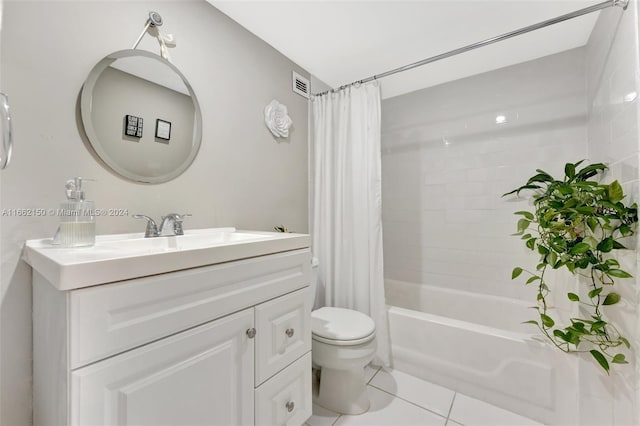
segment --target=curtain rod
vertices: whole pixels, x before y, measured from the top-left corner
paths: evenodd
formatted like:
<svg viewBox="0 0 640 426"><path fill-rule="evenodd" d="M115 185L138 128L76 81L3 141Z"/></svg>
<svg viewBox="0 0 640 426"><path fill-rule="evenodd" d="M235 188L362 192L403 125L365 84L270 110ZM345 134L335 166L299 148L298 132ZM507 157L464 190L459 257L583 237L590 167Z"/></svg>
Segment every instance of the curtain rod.
<svg viewBox="0 0 640 426"><path fill-rule="evenodd" d="M434 62L457 55L482 47L492 44L539 29L591 13L607 8L617 6L626 11L629 0L609 0L581 9L516 30L478 42L437 55L430 57L426 59L356 81L346 85L340 86L339 89L332 89L312 95L319 96L345 88L352 85L365 83L422 66Z"/></svg>

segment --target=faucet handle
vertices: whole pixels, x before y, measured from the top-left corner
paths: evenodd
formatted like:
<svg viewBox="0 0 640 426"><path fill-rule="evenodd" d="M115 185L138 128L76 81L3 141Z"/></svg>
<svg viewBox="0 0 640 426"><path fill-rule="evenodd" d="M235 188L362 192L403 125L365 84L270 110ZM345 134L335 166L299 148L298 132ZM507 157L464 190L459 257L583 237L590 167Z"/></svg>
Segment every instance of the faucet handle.
<svg viewBox="0 0 640 426"><path fill-rule="evenodd" d="M153 237L157 237L160 235L159 234L156 222L150 217L142 214L134 214L131 218L138 219L143 219L147 220L147 225L145 233L145 238Z"/></svg>
<svg viewBox="0 0 640 426"><path fill-rule="evenodd" d="M174 234L177 235L184 235L184 232L182 224L185 218L187 217L191 217L193 215L186 213L188 214L174 214L176 213L172 214L174 218Z"/></svg>
<svg viewBox="0 0 640 426"><path fill-rule="evenodd" d="M188 214L169 213L161 217L163 220L166 219L170 219L176 221L183 221L185 217L190 217L193 215L186 213Z"/></svg>

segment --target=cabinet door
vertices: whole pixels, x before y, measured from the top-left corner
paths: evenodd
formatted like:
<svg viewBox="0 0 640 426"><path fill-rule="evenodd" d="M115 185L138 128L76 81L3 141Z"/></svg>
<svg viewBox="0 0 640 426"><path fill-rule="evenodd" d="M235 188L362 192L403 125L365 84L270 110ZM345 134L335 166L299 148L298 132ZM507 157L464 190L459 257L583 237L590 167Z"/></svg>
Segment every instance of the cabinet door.
<svg viewBox="0 0 640 426"><path fill-rule="evenodd" d="M253 424L254 418L253 354L255 340L248 337L246 331L253 326L253 308L237 313L203 325L72 372L71 395L71 423L78 426L99 425L125 426L198 425L226 425Z"/></svg>

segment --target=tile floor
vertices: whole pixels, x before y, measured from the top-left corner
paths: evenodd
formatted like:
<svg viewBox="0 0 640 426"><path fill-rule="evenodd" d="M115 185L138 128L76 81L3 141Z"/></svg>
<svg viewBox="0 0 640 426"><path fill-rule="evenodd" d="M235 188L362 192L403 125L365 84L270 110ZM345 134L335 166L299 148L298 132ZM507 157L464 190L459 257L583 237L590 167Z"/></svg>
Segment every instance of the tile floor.
<svg viewBox="0 0 640 426"><path fill-rule="evenodd" d="M371 400L371 408L367 413L357 416L341 415L313 404L313 416L307 421L306 426L436 426L481 426L542 426L540 423L437 385L424 381L402 372L367 366L366 370L368 383L367 389Z"/></svg>

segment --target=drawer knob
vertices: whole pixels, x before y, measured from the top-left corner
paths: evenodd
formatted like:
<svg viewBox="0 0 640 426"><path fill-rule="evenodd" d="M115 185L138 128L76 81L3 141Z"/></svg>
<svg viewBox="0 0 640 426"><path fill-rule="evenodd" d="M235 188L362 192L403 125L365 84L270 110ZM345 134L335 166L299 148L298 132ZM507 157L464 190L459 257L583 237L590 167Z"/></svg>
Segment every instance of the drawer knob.
<svg viewBox="0 0 640 426"><path fill-rule="evenodd" d="M246 333L248 337L248 338L253 339L255 337L256 333L256 329L254 328L251 328L247 329Z"/></svg>
<svg viewBox="0 0 640 426"><path fill-rule="evenodd" d="M292 412L294 410L295 406L294 402L292 401L290 401L286 403L286 408L288 412Z"/></svg>
<svg viewBox="0 0 640 426"><path fill-rule="evenodd" d="M294 334L294 329L292 328L288 328L285 332L287 336L287 337L291 338Z"/></svg>

